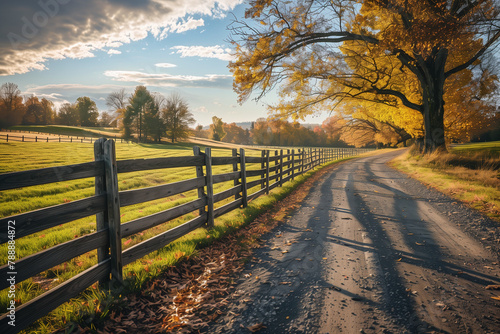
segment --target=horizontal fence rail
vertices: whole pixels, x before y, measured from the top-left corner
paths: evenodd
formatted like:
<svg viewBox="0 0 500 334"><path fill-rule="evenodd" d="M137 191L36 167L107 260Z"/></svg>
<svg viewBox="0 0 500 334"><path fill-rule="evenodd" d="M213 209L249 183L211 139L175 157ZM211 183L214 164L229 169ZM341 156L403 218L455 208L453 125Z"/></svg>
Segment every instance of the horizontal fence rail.
<svg viewBox="0 0 500 334"><path fill-rule="evenodd" d="M213 158L210 147L203 152L196 146L191 156L116 161L115 141L102 138L94 142L94 161L87 163L0 174L0 191L91 177L95 179L95 195L86 198L0 219L0 244L14 245L15 241L10 226L15 228L15 238L23 237L82 218L96 215L96 231L59 244L0 267L0 278L15 274L15 283L31 278L47 270L88 252L97 250L97 264L35 298L0 316L0 333L17 333L65 302L81 293L96 282L115 286L123 281L123 267L165 246L199 227L213 228L215 218L239 208L248 206L248 202L324 163L364 153L367 149L311 149L263 150L260 157L246 156L244 149L233 149L231 156ZM190 179L151 187L122 191L118 190L118 174L157 169L191 168L196 176ZM197 193L196 199L169 209L130 221L121 224L120 208L184 193L189 191ZM195 213L196 218L154 236L122 251L122 239L191 213ZM233 187L214 194L214 184L232 181ZM212 166L232 165L232 172L213 174ZM12 289L13 281L0 280L0 290ZM15 319L15 327L8 323Z"/></svg>

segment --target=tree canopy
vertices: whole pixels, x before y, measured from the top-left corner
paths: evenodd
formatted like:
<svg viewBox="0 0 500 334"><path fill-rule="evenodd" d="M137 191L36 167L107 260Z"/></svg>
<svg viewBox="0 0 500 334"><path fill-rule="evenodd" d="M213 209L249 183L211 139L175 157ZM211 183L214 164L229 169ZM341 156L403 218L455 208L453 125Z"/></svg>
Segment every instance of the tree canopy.
<svg viewBox="0 0 500 334"><path fill-rule="evenodd" d="M166 98L165 106L162 112L162 117L165 123L167 136L173 144L177 140L187 138L190 133L189 125L195 123L193 116L189 109L187 102L177 93L173 93Z"/></svg>
<svg viewBox="0 0 500 334"><path fill-rule="evenodd" d="M257 99L279 85L283 102L272 110L278 116L298 119L319 111L335 109L341 104L365 101L396 107L406 107L405 115L418 114L422 125L426 150L445 149L445 95L448 81L457 80L457 75L468 69L476 76L475 68L497 43L500 37L498 22L500 7L497 0L309 0L282 1L266 0L252 0L243 20L235 21L231 27L236 59L229 64L234 76L234 87L241 103L249 98L253 91L257 91Z"/></svg>
<svg viewBox="0 0 500 334"><path fill-rule="evenodd" d="M0 128L5 128L13 125L20 124L23 117L26 111L26 107L23 103L23 99L20 91L17 85L13 83L4 83L0 88Z"/></svg>
<svg viewBox="0 0 500 334"><path fill-rule="evenodd" d="M225 137L226 133L224 130L224 123L221 118L214 116L213 115L212 120L212 124L210 124L210 127L211 139L218 141L220 141Z"/></svg>

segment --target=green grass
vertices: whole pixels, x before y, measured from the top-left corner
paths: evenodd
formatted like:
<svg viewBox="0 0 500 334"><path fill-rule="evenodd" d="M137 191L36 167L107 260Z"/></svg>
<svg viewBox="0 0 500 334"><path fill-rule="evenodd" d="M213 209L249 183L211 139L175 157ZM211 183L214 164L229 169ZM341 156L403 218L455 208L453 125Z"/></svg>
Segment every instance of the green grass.
<svg viewBox="0 0 500 334"><path fill-rule="evenodd" d="M471 143L466 144L462 144L452 147L451 152L453 153L467 155L481 154L483 156L488 156L494 158L500 158L500 141L495 141L493 142Z"/></svg>
<svg viewBox="0 0 500 334"><path fill-rule="evenodd" d="M156 251L125 267L124 274L127 279L124 293L140 289L146 281L158 275L163 269L175 264L183 258L195 254L197 250L218 238L248 223L259 213L268 208L291 191L296 185L304 180L306 176L300 176L296 181L274 190L270 196L262 197L254 201L245 210L236 210L217 219L215 228L211 230L199 229L160 250ZM88 162L93 160L93 145L76 143L0 143L0 173ZM84 179L23 188L0 192L0 218L84 198L94 194L94 178ZM43 333L50 332L70 321L98 320L106 315L106 310L117 301L94 286L86 291L82 296L70 303L66 303L41 320L37 325L29 330ZM96 250L59 265L17 285L18 293L16 297L18 305L26 302L97 263ZM16 250L18 259L43 250L66 241L94 232L96 228L95 216L91 216L30 235L16 240ZM119 190L126 190L147 187L189 179L195 177L195 167L189 168L178 168L119 174ZM173 145L135 144L117 143L117 160L177 156L192 156L192 146L187 144ZM121 208L121 219L123 223L161 211L195 199L198 195L194 190L179 195ZM195 212L155 227L122 240L123 250L151 237L181 224L195 217ZM214 185L214 194L233 187L233 181ZM232 171L232 166L214 166L214 174L220 174ZM213 156L230 156L232 151L225 149L212 149ZM9 300L5 290L0 293L0 308L5 308ZM260 151L246 150L247 156L260 156ZM249 164L247 170L260 169L260 164ZM7 245L0 245L0 254L7 254ZM0 257L0 264L6 264L6 257ZM228 199L216 205L220 206L232 201ZM259 186L250 190L249 194L259 190ZM96 304L100 305L96 312ZM247 181L259 178L255 177Z"/></svg>
<svg viewBox="0 0 500 334"><path fill-rule="evenodd" d="M67 126L59 125L36 125L28 126L18 125L10 128L10 129L20 131L27 131L58 135L64 136L83 137L97 137L101 135L109 136L114 137L114 136L121 137L119 130L112 128L86 127Z"/></svg>

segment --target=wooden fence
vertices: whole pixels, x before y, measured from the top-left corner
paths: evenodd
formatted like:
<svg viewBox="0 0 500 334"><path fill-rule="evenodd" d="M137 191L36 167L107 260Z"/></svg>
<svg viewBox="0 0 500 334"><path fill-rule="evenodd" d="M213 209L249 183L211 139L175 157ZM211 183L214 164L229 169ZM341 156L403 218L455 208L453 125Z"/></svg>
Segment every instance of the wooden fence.
<svg viewBox="0 0 500 334"><path fill-rule="evenodd" d="M19 133L15 135L10 134L0 134L0 141L13 142L49 142L72 143L93 143L100 137L76 136L71 136L39 134L34 135L32 134L25 134ZM111 138L118 142L128 142L127 140L115 136Z"/></svg>
<svg viewBox="0 0 500 334"><path fill-rule="evenodd" d="M116 161L115 141L102 138L94 143L95 161L80 164L0 174L0 191L18 188L91 177L95 177L95 196L0 219L0 243L16 244L13 235L16 239L85 217L96 215L96 231L12 262L0 267L0 290L11 289L13 285L97 248L98 259L97 264L35 298L0 316L0 333L16 333L57 307L77 295L96 282L119 284L123 281L122 268L146 255L163 247L189 232L201 227L211 228L214 224L214 219L237 208L246 207L248 202L321 164L365 152L359 149L307 149L297 150L261 151L260 157L247 157L244 149L233 149L230 157L213 157L208 147L203 154L198 147L194 147L194 155L190 156ZM118 174L132 172L176 167L195 168L196 178L152 187L123 191L118 191ZM121 224L119 208L183 193L197 189L197 199L170 209ZM199 214L193 219L122 251L122 239L195 211ZM214 184L234 181L234 187L214 195ZM232 165L232 172L214 175L211 166ZM213 204L230 198L231 202L216 208ZM8 324L15 318L15 327ZM14 277L16 282L4 278ZM253 170L247 170L247 166L253 166Z"/></svg>

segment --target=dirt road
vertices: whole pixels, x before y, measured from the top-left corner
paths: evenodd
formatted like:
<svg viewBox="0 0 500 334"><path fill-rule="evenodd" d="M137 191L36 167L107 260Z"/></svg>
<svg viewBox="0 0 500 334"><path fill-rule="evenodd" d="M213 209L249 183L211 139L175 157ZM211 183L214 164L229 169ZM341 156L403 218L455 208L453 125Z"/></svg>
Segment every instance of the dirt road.
<svg viewBox="0 0 500 334"><path fill-rule="evenodd" d="M487 238L489 220L389 167L385 163L399 153L392 153L359 159L344 164L329 174L313 188L301 207L292 214L287 222L265 238L264 247L257 250L253 259L248 265L229 300L231 304L222 317L205 332L212 333L249 333L249 327L263 333L500 333L500 301L491 297L500 296L500 290L485 289L489 285L500 285L500 273L498 255L464 230L473 226Z"/></svg>

